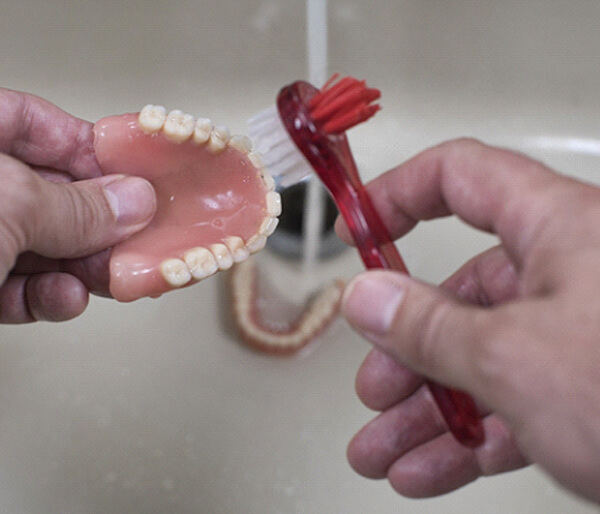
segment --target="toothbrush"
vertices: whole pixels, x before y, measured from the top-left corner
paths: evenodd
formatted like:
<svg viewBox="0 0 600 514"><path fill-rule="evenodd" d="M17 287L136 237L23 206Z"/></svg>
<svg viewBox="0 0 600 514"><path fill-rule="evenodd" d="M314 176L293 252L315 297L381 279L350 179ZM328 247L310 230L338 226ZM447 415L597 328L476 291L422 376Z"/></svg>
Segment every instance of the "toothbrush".
<svg viewBox="0 0 600 514"><path fill-rule="evenodd" d="M256 144L256 149L263 157L265 165L283 186L294 184L311 173L311 166L331 194L352 235L366 268L390 269L408 274L406 267L377 212L361 180L345 134L347 130L373 116L381 107L373 102L381 96L379 90L367 87L365 82L349 77L341 78L336 74L319 90L306 81L297 81L285 87L279 92L276 105L248 119L249 134ZM461 391L446 388L432 382L426 382L451 432L460 443L468 447L476 447L484 441L484 433L481 418L472 398Z"/></svg>

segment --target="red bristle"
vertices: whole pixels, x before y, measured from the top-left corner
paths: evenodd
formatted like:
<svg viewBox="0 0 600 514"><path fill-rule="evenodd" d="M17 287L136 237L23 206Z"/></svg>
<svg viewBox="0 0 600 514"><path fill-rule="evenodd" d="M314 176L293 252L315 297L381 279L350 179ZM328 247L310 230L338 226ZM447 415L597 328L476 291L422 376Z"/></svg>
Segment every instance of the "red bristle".
<svg viewBox="0 0 600 514"><path fill-rule="evenodd" d="M353 88L347 90L335 97L332 97L329 102L321 101L311 110L311 114L315 120L320 120L333 118L338 113L342 114L350 109L354 109L361 105L368 105L380 96L379 91L360 88Z"/></svg>
<svg viewBox="0 0 600 514"><path fill-rule="evenodd" d="M340 74L335 72L323 86L320 91L324 91L330 88L337 79L339 78Z"/></svg>
<svg viewBox="0 0 600 514"><path fill-rule="evenodd" d="M322 127L325 132L333 134L340 134L365 121L372 117L375 113L382 108L378 105L371 105L344 113L334 118L327 121Z"/></svg>
<svg viewBox="0 0 600 514"><path fill-rule="evenodd" d="M345 77L337 81L337 74L330 78L320 91L314 95L309 104L311 116L321 129L332 134L340 134L373 116L381 107L376 104L371 104L374 100L378 99L381 95L379 90L367 87L365 81L360 81L351 77Z"/></svg>
<svg viewBox="0 0 600 514"><path fill-rule="evenodd" d="M346 91L348 89L354 86L357 81L356 79L349 77L345 77L341 79L336 83L334 83L338 76L334 75L311 100L309 104L311 108L321 104L325 103Z"/></svg>

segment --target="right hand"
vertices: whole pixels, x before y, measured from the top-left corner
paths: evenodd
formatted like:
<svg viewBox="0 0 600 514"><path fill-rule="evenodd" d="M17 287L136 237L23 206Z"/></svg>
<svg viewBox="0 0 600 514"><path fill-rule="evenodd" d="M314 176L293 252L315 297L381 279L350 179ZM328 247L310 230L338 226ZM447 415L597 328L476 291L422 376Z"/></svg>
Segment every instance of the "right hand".
<svg viewBox="0 0 600 514"><path fill-rule="evenodd" d="M498 473L536 462L563 485L592 500L600 502L600 189L557 174L525 156L470 141L455 141L433 148L373 181L367 188L394 238L407 234L419 221L455 214L476 228L498 234L502 245L472 260L439 288L392 271L363 272L349 284L341 307L350 324L376 346L357 375L357 390L365 404L382 412L353 439L348 450L350 462L359 473L374 478L387 477L396 491L409 496L431 496L455 489L482 475ZM473 450L463 447L448 433L419 376L469 392L486 407L486 443ZM347 229L340 220L337 229L343 240L350 241Z"/></svg>

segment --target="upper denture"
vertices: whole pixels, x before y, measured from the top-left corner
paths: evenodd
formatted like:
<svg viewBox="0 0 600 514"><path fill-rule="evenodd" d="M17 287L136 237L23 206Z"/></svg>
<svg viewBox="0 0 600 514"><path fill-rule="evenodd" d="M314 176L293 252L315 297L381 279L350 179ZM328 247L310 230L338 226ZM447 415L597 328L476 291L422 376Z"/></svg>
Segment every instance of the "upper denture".
<svg viewBox="0 0 600 514"><path fill-rule="evenodd" d="M157 296L169 290L195 282L246 258L264 247L267 237L274 231L281 208L280 196L274 191L274 182L258 156L251 151L251 142L244 136L231 136L226 126L215 126L206 118L197 119L178 110L167 112L163 106L148 105L138 114L125 114L102 119L94 126L96 155L104 174L122 173L140 176L149 180L156 190L158 207L155 217L147 228L113 248L110 259L110 293L119 301L131 301L146 296Z"/></svg>

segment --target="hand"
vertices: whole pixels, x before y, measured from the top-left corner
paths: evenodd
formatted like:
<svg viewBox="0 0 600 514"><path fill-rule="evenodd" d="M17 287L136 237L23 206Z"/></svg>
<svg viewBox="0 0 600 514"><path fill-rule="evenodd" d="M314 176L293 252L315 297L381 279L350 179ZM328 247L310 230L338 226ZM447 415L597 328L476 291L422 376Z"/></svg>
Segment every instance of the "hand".
<svg viewBox="0 0 600 514"><path fill-rule="evenodd" d="M143 179L118 175L102 177L94 155L92 124L71 116L41 98L0 88L0 232L0 323L19 323L40 320L60 321L73 318L81 313L87 305L89 291L108 295L108 248L146 226L156 210L156 199L151 185Z"/></svg>
<svg viewBox="0 0 600 514"><path fill-rule="evenodd" d="M357 392L366 405L382 413L356 435L348 449L349 461L358 472L371 478L387 478L398 493L421 498L449 492L481 476L511 470L535 461L565 487L593 500L600 501L600 227L600 189L557 174L542 165L523 156L470 141L455 141L433 148L375 180L368 188L393 237L401 237L422 220L455 214L473 227L499 235L501 245L473 259L439 288L394 272L374 271L361 274L348 285L341 309L352 326L376 345L357 374ZM486 442L474 451L460 446L447 431L423 383L415 373L470 393L483 405ZM347 228L339 221L337 228L342 239L350 240Z"/></svg>

